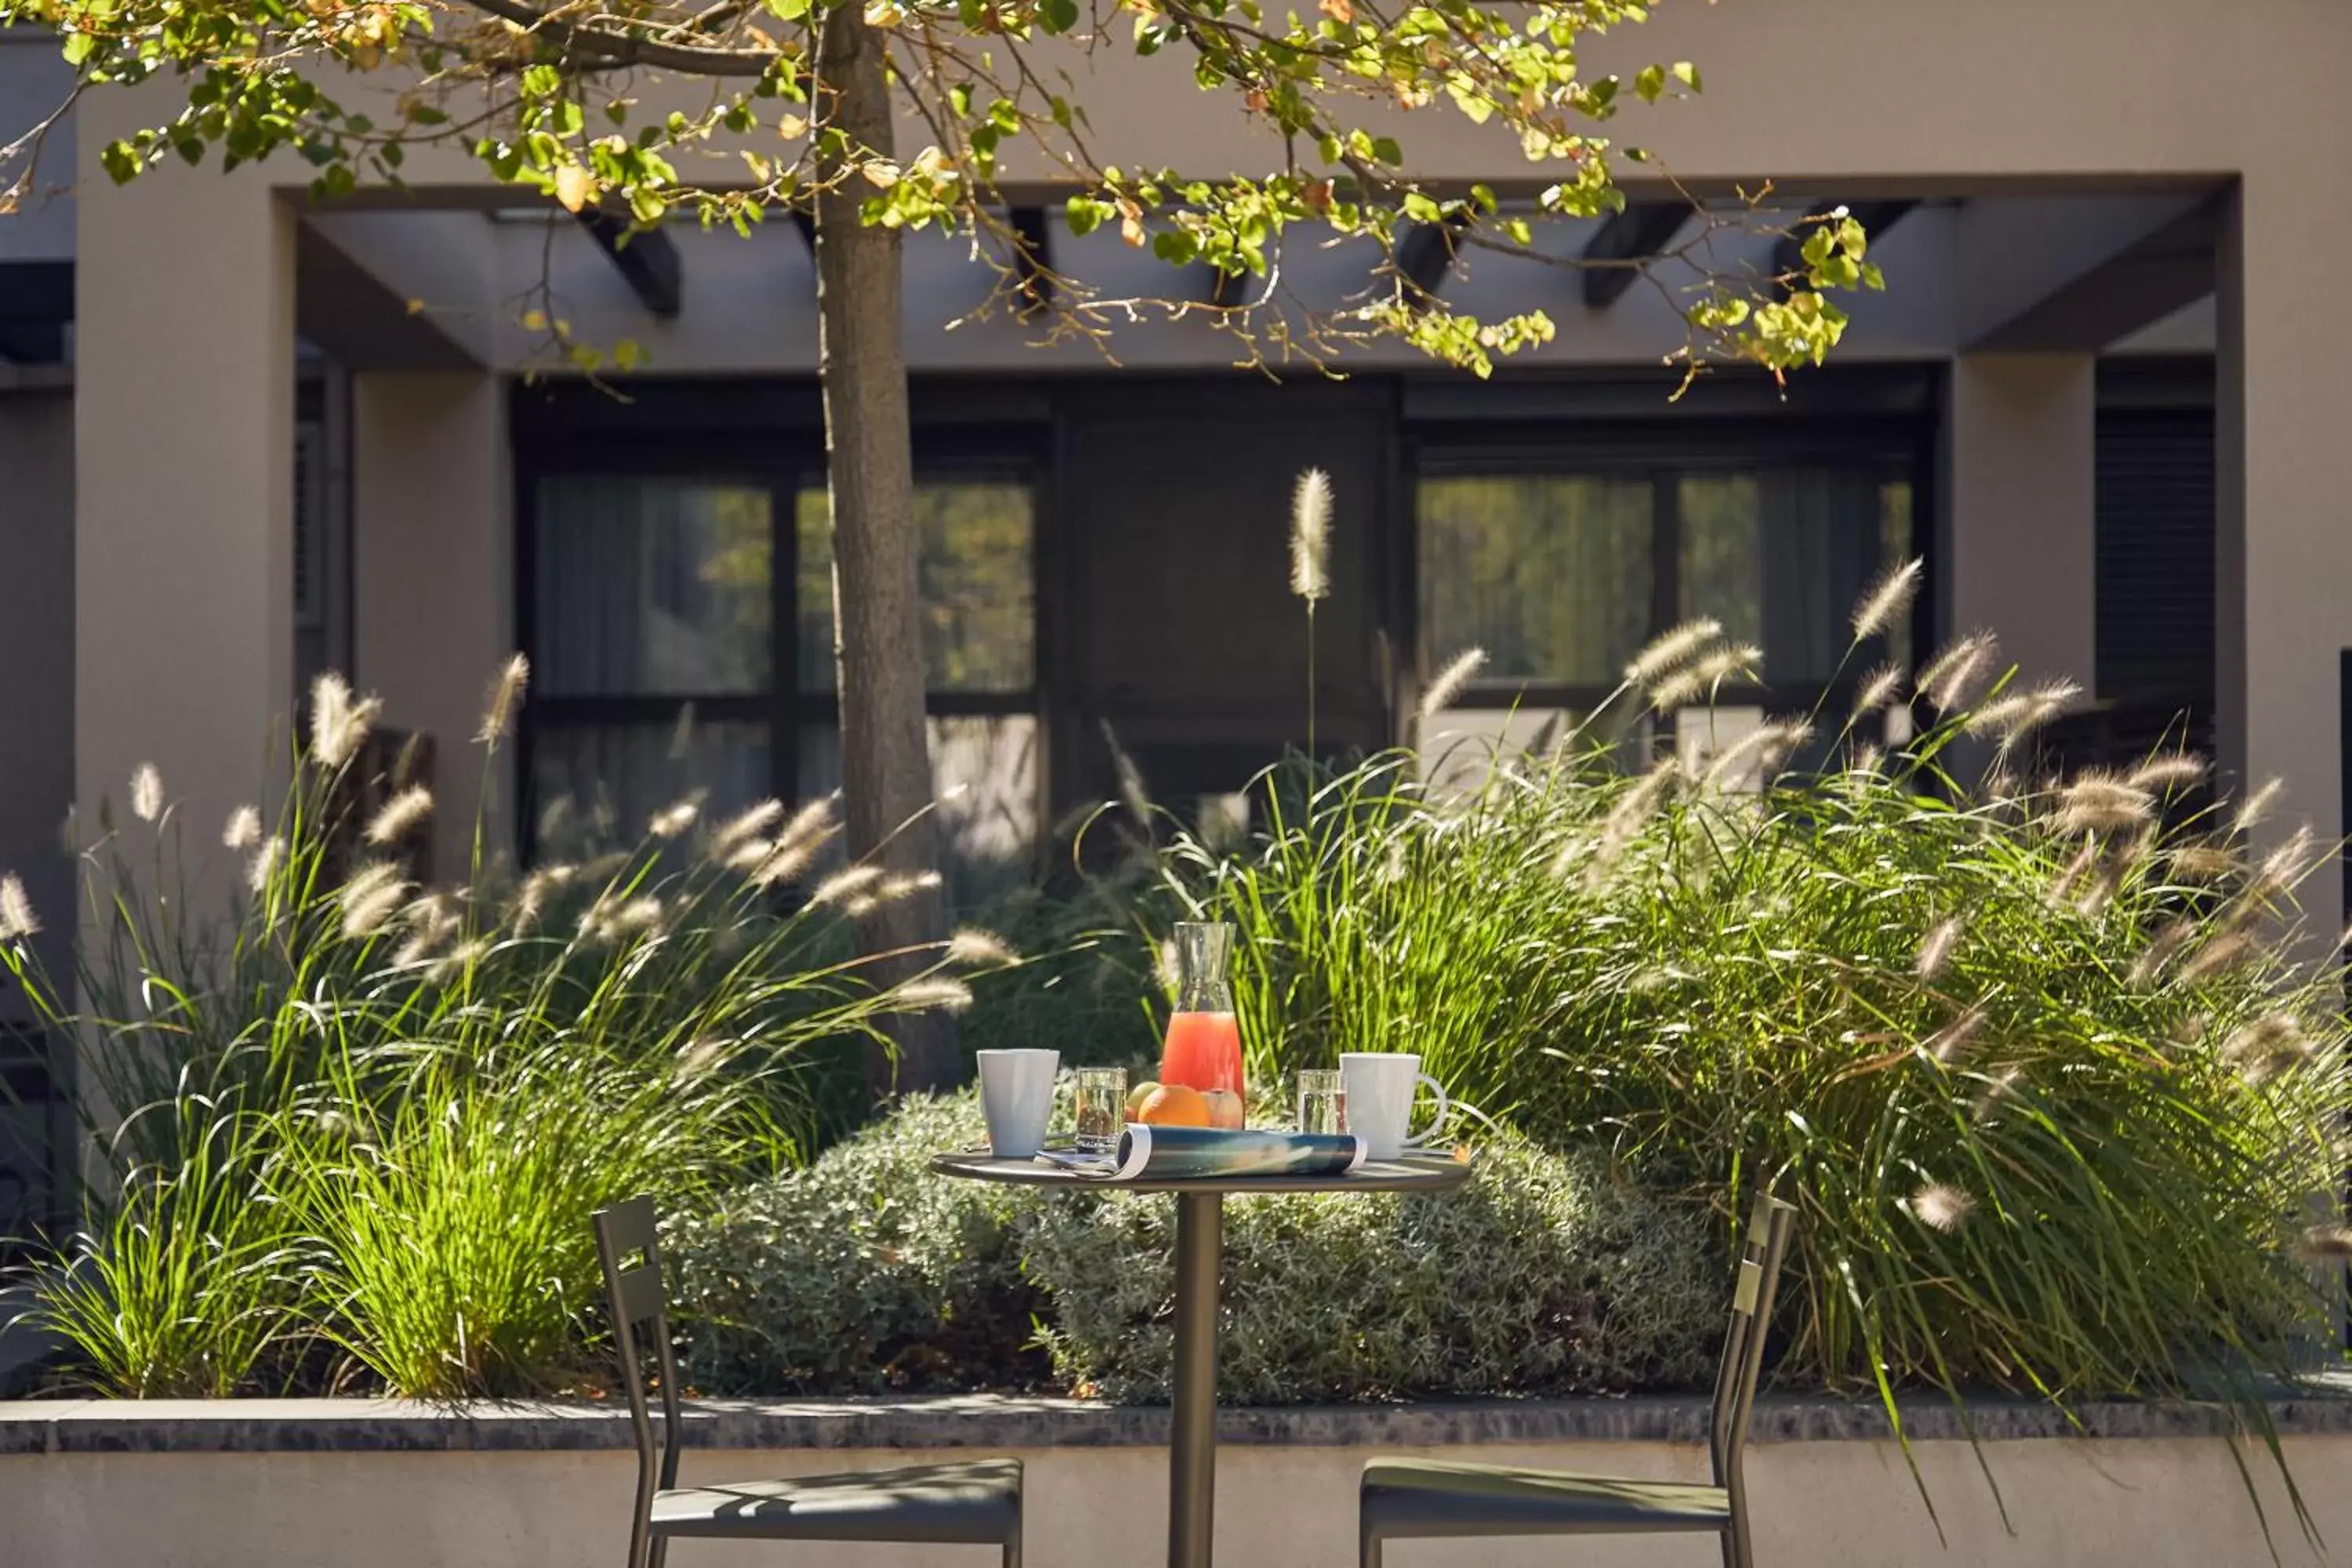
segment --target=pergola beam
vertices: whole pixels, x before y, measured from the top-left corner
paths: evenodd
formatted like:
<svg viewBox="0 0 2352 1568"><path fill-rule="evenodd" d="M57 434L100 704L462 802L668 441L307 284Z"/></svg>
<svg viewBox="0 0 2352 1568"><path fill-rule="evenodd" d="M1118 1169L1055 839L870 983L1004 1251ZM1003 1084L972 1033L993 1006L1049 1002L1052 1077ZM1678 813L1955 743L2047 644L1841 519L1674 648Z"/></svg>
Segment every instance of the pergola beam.
<svg viewBox="0 0 2352 1568"><path fill-rule="evenodd" d="M1689 202L1676 201L1633 202L1611 216L1594 234L1582 253L1581 286L1584 303L1589 310L1607 310L1632 287L1643 263L1664 253L1692 212Z"/></svg>
<svg viewBox="0 0 2352 1568"><path fill-rule="evenodd" d="M1866 230L1871 246L1876 246L1889 231L1919 204L1916 200L1895 199L1832 204L1831 211L1840 205ZM1774 279L1800 276L1806 270L1801 252L1805 236L1803 228L1783 236L1774 246L1771 265Z"/></svg>
<svg viewBox="0 0 2352 1568"><path fill-rule="evenodd" d="M1439 295L1455 254L1455 237L1469 226L1468 212L1457 210L1438 223L1415 223L1397 245L1394 253L1394 268L1422 302L1433 300Z"/></svg>
<svg viewBox="0 0 2352 1568"><path fill-rule="evenodd" d="M2226 214L2226 198L2217 197L2169 222L1978 335L1965 345L1971 352L2063 352L2094 353L2215 292L2218 284L2220 238Z"/></svg>
<svg viewBox="0 0 2352 1568"><path fill-rule="evenodd" d="M658 318L675 319L682 308L682 260L673 239L662 229L636 229L626 218L584 207L576 216L646 309Z"/></svg>

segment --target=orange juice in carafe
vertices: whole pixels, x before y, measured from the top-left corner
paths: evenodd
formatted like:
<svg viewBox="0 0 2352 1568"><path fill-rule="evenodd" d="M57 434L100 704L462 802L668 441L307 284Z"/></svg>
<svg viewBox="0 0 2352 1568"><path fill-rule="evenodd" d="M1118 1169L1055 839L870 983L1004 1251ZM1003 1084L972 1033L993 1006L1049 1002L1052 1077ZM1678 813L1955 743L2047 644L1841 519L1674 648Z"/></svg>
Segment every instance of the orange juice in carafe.
<svg viewBox="0 0 2352 1568"><path fill-rule="evenodd" d="M1244 1123L1245 1088L1240 1037L1227 971L1234 927L1228 923L1178 923L1174 931L1180 977L1177 998L1164 1037L1159 1080L1196 1089L1208 1098L1211 1125L1239 1130Z"/></svg>

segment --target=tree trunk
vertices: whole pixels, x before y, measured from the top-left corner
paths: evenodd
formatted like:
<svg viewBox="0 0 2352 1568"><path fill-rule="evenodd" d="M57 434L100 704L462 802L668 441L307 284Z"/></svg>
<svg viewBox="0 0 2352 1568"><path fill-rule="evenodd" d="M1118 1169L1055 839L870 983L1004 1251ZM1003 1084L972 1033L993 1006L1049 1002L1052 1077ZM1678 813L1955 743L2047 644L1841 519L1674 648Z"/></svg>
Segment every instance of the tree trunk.
<svg viewBox="0 0 2352 1568"><path fill-rule="evenodd" d="M919 543L911 510L912 462L901 319L900 244L898 231L861 224L857 207L872 186L852 171L815 200L821 374L826 423L839 703L846 826L850 852L900 876L935 872L940 863L925 719L926 672L920 637ZM893 131L883 46L853 1L826 16L820 52L818 91L835 94L830 120L855 147L885 158L892 153ZM867 1081L878 1092L941 1087L961 1078L951 1018L932 1011L891 1021L897 1062L878 1045L868 1053ZM944 937L945 900L935 887L885 901L859 922L866 952L890 952ZM920 965L920 956L889 961L887 979Z"/></svg>

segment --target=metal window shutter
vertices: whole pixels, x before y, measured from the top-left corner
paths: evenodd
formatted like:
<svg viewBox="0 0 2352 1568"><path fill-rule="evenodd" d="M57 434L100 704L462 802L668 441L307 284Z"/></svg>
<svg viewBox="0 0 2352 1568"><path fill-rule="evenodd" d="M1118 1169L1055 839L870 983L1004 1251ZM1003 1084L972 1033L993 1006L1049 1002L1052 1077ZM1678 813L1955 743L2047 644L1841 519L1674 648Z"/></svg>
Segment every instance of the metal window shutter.
<svg viewBox="0 0 2352 1568"><path fill-rule="evenodd" d="M2200 721L2210 715L2215 697L2215 421L2210 408L2110 407L2099 411L2096 435L2095 649L2098 694L2104 700L2189 711Z"/></svg>

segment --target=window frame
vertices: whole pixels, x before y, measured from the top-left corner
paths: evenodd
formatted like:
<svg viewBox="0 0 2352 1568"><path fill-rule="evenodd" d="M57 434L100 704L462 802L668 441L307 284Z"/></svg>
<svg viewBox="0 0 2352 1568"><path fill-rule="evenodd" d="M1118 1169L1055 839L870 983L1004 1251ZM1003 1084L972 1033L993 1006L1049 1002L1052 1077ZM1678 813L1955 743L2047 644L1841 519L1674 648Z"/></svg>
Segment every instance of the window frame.
<svg viewBox="0 0 2352 1568"><path fill-rule="evenodd" d="M513 610L517 646L535 659L539 652L536 569L542 479L589 477L659 479L765 490L770 500L770 677L766 691L608 695L535 695L526 703L516 738L517 840L526 859L536 849L535 752L541 730L564 726L667 725L689 704L698 721L762 724L769 739L769 793L786 803L799 800L803 727L839 722L838 693L800 690L797 504L803 490L825 485L825 451L818 432L768 429L622 437L584 430L518 434L514 447ZM929 717L1032 716L1045 729L1049 657L1045 601L1052 574L1054 473L1034 429L1013 427L959 427L917 434L916 482L961 480L1024 483L1030 493L1031 678L1027 689L979 692L926 690ZM1039 787L1043 816L1045 746L1040 742Z"/></svg>
<svg viewBox="0 0 2352 1568"><path fill-rule="evenodd" d="M1448 652L1429 647L1423 600L1420 488L1423 479L1582 477L1643 479L1652 489L1651 637L1681 622L1681 479L1793 469L1876 470L1879 481L1907 480L1911 495L1911 553L1924 562L1923 581L1906 624L1890 637L1890 648L1915 667L1934 636L1937 565L1934 442L1915 418L1864 416L1833 422L1744 419L1640 426L1603 421L1549 422L1507 429L1500 437L1448 428L1407 437L1401 508L1407 521L1403 603L1421 686ZM1868 670L1850 666L1831 681L1727 683L1713 700L1716 706L1760 708L1771 716L1800 715L1852 699ZM1499 680L1474 681L1451 704L1460 710L1553 709L1589 713L1613 688L1583 683ZM1673 710L1654 716L1662 734L1673 734Z"/></svg>

